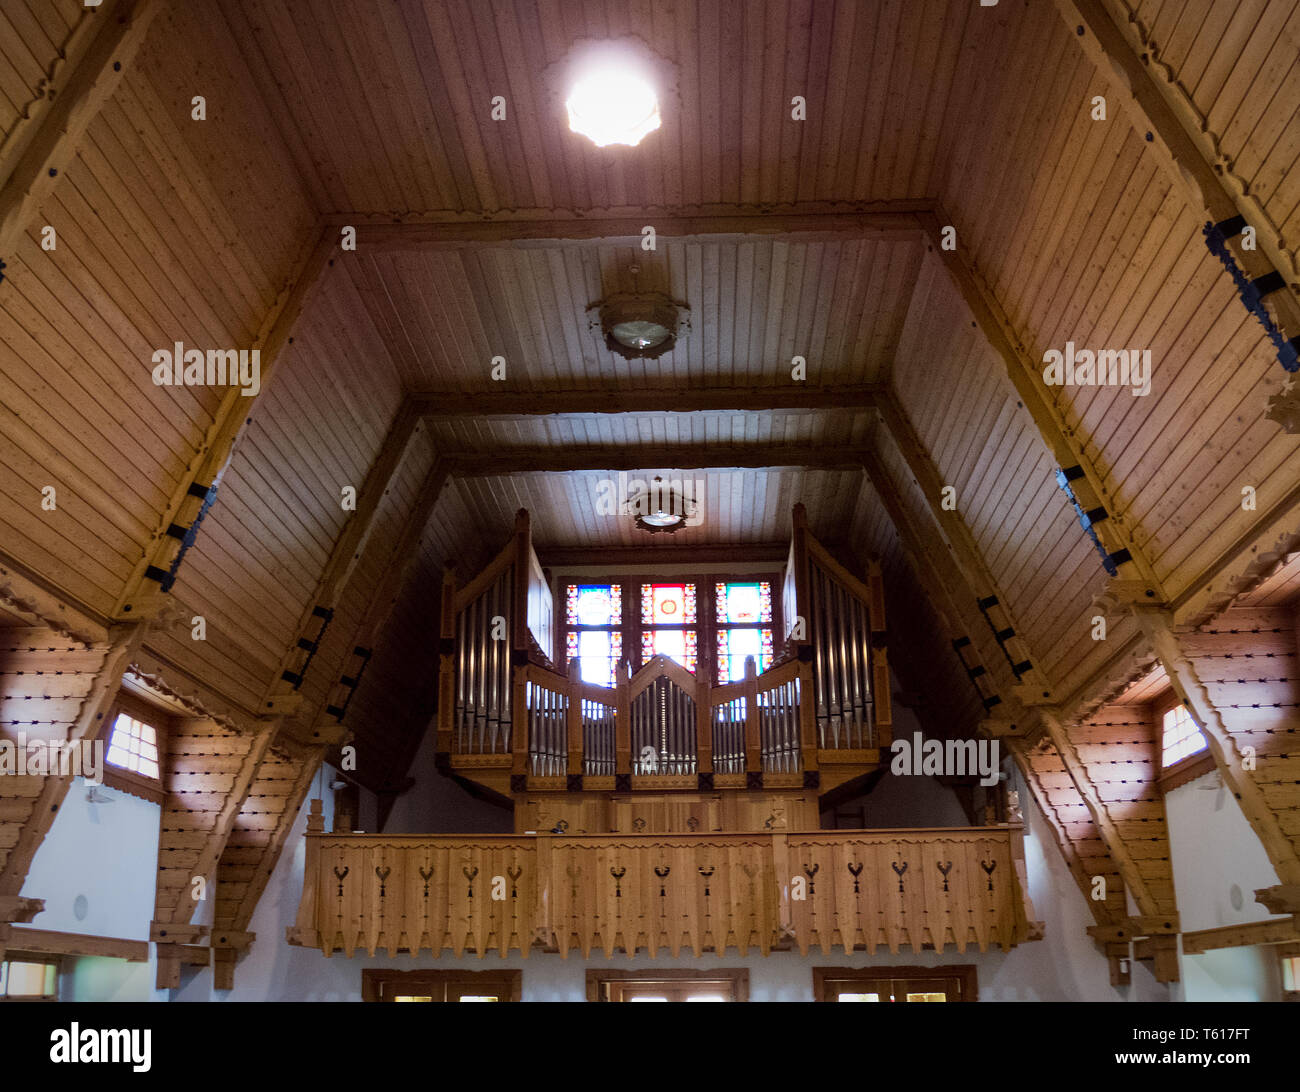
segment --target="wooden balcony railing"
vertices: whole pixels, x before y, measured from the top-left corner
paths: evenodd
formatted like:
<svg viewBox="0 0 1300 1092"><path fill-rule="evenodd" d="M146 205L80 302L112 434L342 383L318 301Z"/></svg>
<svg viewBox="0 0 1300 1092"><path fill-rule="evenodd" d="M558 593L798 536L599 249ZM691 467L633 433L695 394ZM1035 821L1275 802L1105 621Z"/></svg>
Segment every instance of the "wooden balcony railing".
<svg viewBox="0 0 1300 1092"><path fill-rule="evenodd" d="M528 953L535 947L561 954L648 950L651 954L756 949L765 955L775 948L876 951L1009 948L1042 935L1026 899L1020 826L913 830L780 832L757 834L558 836L329 835L319 832L319 804L314 801L301 903L288 942L332 953L377 952Z"/></svg>

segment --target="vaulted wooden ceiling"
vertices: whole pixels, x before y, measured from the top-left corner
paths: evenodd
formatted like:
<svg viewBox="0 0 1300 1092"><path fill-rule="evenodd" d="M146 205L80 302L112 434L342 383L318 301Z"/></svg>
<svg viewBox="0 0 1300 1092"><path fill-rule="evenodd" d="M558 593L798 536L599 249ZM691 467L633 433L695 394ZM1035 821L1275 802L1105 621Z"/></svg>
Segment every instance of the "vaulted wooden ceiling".
<svg viewBox="0 0 1300 1092"><path fill-rule="evenodd" d="M1264 415L1286 378L1267 337L1200 236L1206 215L1172 165L1167 132L1148 132L1113 72L1097 65L1081 20L1107 14L1191 127L1213 134L1219 172L1278 246L1284 280L1293 283L1300 222L1300 5L1291 0L1045 3L757 2L602 2L441 0L169 3L6 0L0 6L0 160L4 169L0 302L0 534L7 563L99 619L114 617L226 412L215 389L153 385L149 357L159 347L269 345L279 315L302 303L265 393L238 406L249 417L173 590L178 618L207 617L209 641L193 643L179 623L148 638L150 661L252 715L285 669L349 520L337 497L377 467L403 404L418 395L426 418L394 464L363 555L303 689L312 723L349 660L402 529L421 512L405 580L347 721L376 757L365 777L376 786L401 777L428 697L438 580L449 562L470 570L502 542L516 507L530 508L539 546L600 548L636 542L633 529L594 514L593 480L623 466L706 481L705 521L671 543L771 543L788 535L791 503L806 503L815 535L887 562L904 663L930 664L953 692L941 715L973 724L985 711L946 641L966 634L1008 705L1015 679L965 594L998 594L1037 668L1063 698L1113 698L1151 659L1116 656L1138 627L1118 616L1112 643L1090 637L1109 576L1055 476L1066 461L1043 431L1054 420L1110 516L1099 532L1134 547L1166 603L1189 605L1257 536L1294 533L1300 442ZM669 74L662 129L633 150L597 150L565 127L556 72L577 40L637 36ZM120 73L111 73L58 177L18 185L41 156L50 82L94 55L94 36L115 12L152 20ZM1006 351L1032 362L1063 343L1152 349L1151 396L1104 388L1049 388L1028 405ZM659 361L625 362L604 348L587 309L605 293L660 289L689 306L691 330ZM587 391L612 402L571 412L492 411L493 398ZM933 482L952 485L978 566L944 545ZM1001 312L1006 344L953 271L954 260ZM910 448L863 390L883 391L920 446ZM682 392L681 408L613 402L645 390ZM934 227L956 228L956 256L940 251ZM653 253L637 246L640 223L660 226ZM430 513L419 500L439 472L447 478ZM692 394L725 390L737 396L692 409ZM786 405L808 388L826 397L819 405ZM41 511L44 485L58 487L58 510ZM359 228L357 251L337 246L347 225ZM792 97L807 99L807 121L791 120ZM767 466L737 453L773 446ZM506 120L491 120L494 95L506 97ZM793 357L806 358L807 380L791 379Z"/></svg>

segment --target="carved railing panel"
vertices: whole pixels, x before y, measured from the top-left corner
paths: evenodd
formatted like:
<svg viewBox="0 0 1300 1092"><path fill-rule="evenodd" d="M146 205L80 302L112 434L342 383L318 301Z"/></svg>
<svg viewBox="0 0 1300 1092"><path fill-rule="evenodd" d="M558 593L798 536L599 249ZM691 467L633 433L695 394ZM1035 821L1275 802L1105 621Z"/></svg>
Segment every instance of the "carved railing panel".
<svg viewBox="0 0 1300 1092"><path fill-rule="evenodd" d="M1009 948L1034 935L1025 900L1021 827L751 834L455 837L309 834L304 892L290 942L333 951L442 952L527 952L535 944L560 952L691 952L756 949L765 955L775 947L848 951Z"/></svg>

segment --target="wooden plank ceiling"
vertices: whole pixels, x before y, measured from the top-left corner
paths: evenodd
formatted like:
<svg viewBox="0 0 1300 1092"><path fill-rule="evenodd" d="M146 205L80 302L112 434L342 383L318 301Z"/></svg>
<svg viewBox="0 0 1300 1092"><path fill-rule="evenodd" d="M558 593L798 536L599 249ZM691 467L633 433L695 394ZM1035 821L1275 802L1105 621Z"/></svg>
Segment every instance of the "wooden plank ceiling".
<svg viewBox="0 0 1300 1092"><path fill-rule="evenodd" d="M772 0L657 3L620 0L396 0L381 4L219 0L168 4L14 251L0 256L0 543L4 556L93 616L109 616L219 413L219 390L152 384L149 357L159 346L249 346L318 233L346 225L503 221L495 243L336 249L235 452L173 592L183 611L210 619L207 646L163 634L146 642L157 655L249 711L274 682L345 523L338 490L366 477L407 395L593 390L792 389L791 359L807 359L807 387L883 384L892 390L957 505L1034 659L1051 678L1080 680L1108 654L1089 634L1105 571L1054 478L1056 464L969 309L923 233L662 237L653 253L610 239L510 242L509 221L770 212L880 202L947 211L963 257L999 302L1031 359L1065 345L1151 348L1151 395L1110 388L1051 388L1048 393L1167 592L1180 594L1300 481L1300 441L1263 416L1284 376L1262 331L1199 236L1204 218L1121 111L1122 91L1090 62L1053 5ZM1135 17L1286 240L1300 238L1300 4L1293 0L1106 0L1113 18ZM426 672L408 650L433 646L432 593L447 562L470 567L504 541L515 508L530 508L539 546L597 548L636 542L630 526L594 514L596 469L458 474L441 493L349 719L380 756L378 781L401 775ZM373 541L392 546L435 460L552 450L774 445L827 452L876 445L904 510L924 526L932 504L866 408L434 418L399 465ZM805 502L815 535L884 557L902 614L926 582L860 471L819 465L734 469L722 453L711 469L641 468L705 482L705 520L671 544L771 542L788 536L791 504ZM575 41L637 36L667 73L663 128L633 150L596 149L566 129L557 74ZM0 7L0 162L6 177L32 133L56 59L83 51L85 9L75 0L9 0ZM658 289L689 306L690 331L658 361L624 361L604 348L588 308L605 294ZM343 624L305 689L317 709L349 656ZM385 569L380 552L362 562L338 613L356 621ZM935 626L915 625L903 655L954 667ZM942 710L972 722L974 690ZM43 486L58 488L57 511L40 510ZM791 120L792 97L807 98L807 121ZM1095 95L1109 100L1107 121L1092 119ZM507 98L506 120L490 118L494 95ZM58 249L41 249L45 224L57 229ZM193 96L205 96L207 120L192 120ZM1257 510L1242 508L1242 485L1256 489Z"/></svg>

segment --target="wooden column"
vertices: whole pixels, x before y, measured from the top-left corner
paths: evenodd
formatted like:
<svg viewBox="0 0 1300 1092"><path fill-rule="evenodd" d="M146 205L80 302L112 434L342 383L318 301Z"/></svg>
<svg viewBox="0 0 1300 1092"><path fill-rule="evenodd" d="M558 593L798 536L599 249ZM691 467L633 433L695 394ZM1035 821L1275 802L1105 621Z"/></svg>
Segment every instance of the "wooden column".
<svg viewBox="0 0 1300 1092"><path fill-rule="evenodd" d="M744 732L747 775L762 771L761 733L761 721L757 699L758 694L756 668L754 657L747 656L745 662L744 694L745 708L745 728Z"/></svg>
<svg viewBox="0 0 1300 1092"><path fill-rule="evenodd" d="M582 697L580 692L581 678L581 661L576 657L568 663L568 701L566 721L567 745L567 765L566 772L571 776L582 775L584 762L584 743L582 727Z"/></svg>
<svg viewBox="0 0 1300 1092"><path fill-rule="evenodd" d="M453 746L454 719L456 715L456 647L457 621L454 606L456 583L452 570L444 569L441 596L440 621L439 698L437 716L436 741L435 752L443 756L451 753Z"/></svg>
<svg viewBox="0 0 1300 1092"><path fill-rule="evenodd" d="M630 686L626 662L619 662L615 667L615 698L616 702L615 723L616 731L615 774L631 775L630 706Z"/></svg>

